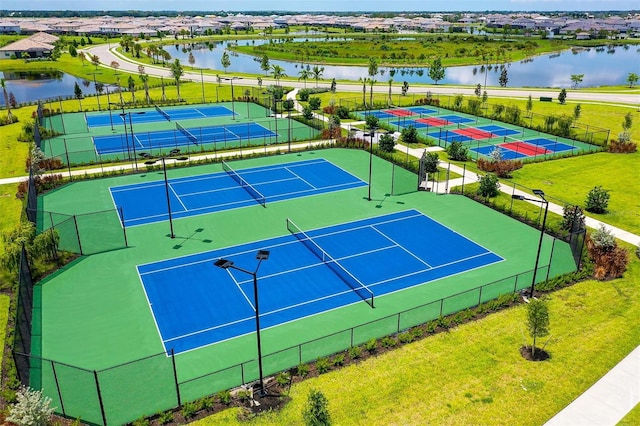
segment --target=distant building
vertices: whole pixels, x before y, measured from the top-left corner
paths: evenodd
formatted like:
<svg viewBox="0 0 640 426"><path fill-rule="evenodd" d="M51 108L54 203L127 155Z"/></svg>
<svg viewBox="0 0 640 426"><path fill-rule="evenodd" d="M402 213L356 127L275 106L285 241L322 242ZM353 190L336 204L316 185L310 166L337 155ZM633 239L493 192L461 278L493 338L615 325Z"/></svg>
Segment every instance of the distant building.
<svg viewBox="0 0 640 426"><path fill-rule="evenodd" d="M59 38L56 36L42 32L39 32L27 38L15 42L0 48L0 59L15 58L22 58L24 53L28 54L30 58L35 58L48 57L54 49L54 44Z"/></svg>

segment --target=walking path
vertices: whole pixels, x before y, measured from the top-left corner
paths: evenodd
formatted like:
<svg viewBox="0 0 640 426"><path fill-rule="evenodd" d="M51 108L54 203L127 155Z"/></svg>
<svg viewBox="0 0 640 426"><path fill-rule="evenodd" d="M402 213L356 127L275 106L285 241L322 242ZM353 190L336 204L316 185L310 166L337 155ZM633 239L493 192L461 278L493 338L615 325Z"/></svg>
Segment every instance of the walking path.
<svg viewBox="0 0 640 426"><path fill-rule="evenodd" d="M640 345L584 393L545 424L549 426L588 425L615 425L632 409L640 402ZM84 51L99 55L102 63L109 63L113 60L122 60L120 69L137 73L137 64L124 57L105 46L97 46ZM591 228L605 227L617 238L636 246L640 245L640 237L587 216L585 223ZM589 93L584 92L581 96L588 96L589 100L637 104L637 96ZM78 176L135 168L131 164L72 171L71 176ZM464 183L478 180L478 175L455 165L442 162L440 165L466 177ZM441 182L432 190L446 193L451 187L463 184L462 177L445 183ZM169 77L169 72L165 67L145 65L146 72L151 75ZM435 93L464 93L473 89L445 87L428 87ZM242 154L278 152L283 150L280 146L267 147L243 150ZM193 160L206 159L235 156L239 152L226 152L192 157ZM215 76L202 76L187 72L184 77L198 82L202 78L208 82L215 82ZM359 85L347 84L338 84L338 91L360 91ZM331 141L315 141L303 144L293 144L294 148L306 148L321 144L325 144ZM528 96L529 91L519 90L499 93L505 96ZM1 179L0 184L12 184L25 180L27 176ZM412 149L407 147L405 152L414 157L419 158L423 155L424 149ZM562 206L549 202L548 209L558 215L563 215ZM506 193L530 196L530 194L504 186L500 189ZM287 98L294 99L296 111L301 112L302 108L295 98L297 89L288 94ZM555 93L536 92L536 96L555 96ZM351 132L352 126L361 123L350 123L342 126ZM364 132L358 130L354 133L355 137L364 138ZM257 85L257 81L247 78L245 83ZM380 134L376 134L371 140L376 144ZM572 98L579 99L578 92L574 92ZM300 86L295 82L286 82L291 85ZM438 146L428 150L442 150ZM322 119L326 118L318 115Z"/></svg>

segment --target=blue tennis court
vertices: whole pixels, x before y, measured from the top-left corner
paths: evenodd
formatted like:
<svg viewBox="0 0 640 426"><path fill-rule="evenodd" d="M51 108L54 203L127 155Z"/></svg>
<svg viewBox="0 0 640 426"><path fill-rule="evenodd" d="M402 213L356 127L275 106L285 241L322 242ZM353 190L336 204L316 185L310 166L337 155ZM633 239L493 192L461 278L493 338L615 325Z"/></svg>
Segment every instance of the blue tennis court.
<svg viewBox="0 0 640 426"><path fill-rule="evenodd" d="M470 118L460 116L456 115L446 115L444 116L438 116L438 118L445 120L451 123L466 123L473 122L474 120Z"/></svg>
<svg viewBox="0 0 640 426"><path fill-rule="evenodd" d="M455 142L465 142L474 140L470 137L465 135L458 134L452 131L446 130L435 130L427 133L430 137L448 142L448 143Z"/></svg>
<svg viewBox="0 0 640 426"><path fill-rule="evenodd" d="M178 128L174 130L164 130L148 132L134 134L133 141L137 150L168 147L172 148L194 144L223 143L260 138L268 138L275 137L276 133L255 122L242 123L214 126L191 128L185 128L189 134L185 133ZM127 152L132 148L131 134L127 135L96 136L92 138L97 152L99 155Z"/></svg>
<svg viewBox="0 0 640 426"><path fill-rule="evenodd" d="M437 110L429 108L421 107L410 107L405 109L409 110L415 114L428 115L437 113Z"/></svg>
<svg viewBox="0 0 640 426"><path fill-rule="evenodd" d="M288 163L173 179L168 181L172 218L174 219L263 204L306 196L366 186L365 182L328 161L322 158L311 160ZM110 190L115 206L123 210L123 223L128 227L168 220L168 211L165 181L155 181L139 184L111 187Z"/></svg>
<svg viewBox="0 0 640 426"><path fill-rule="evenodd" d="M496 136L508 136L517 134L521 133L519 131L512 129L505 128L501 126L495 125L487 125L483 126L479 126L476 128L490 133Z"/></svg>
<svg viewBox="0 0 640 426"><path fill-rule="evenodd" d="M259 275L261 328L268 328L352 304L365 303L361 294L353 288L355 282L374 293L376 307L385 304L380 296L489 265L504 260L496 254L415 210L399 212L301 233L290 228L291 233L280 237L193 255L137 266L138 272L161 340L167 352L180 353L255 332L255 305L252 276L235 270L215 268L214 262L221 258L230 259L240 267L255 265L255 252L260 249L270 250L270 258L261 265Z"/></svg>
<svg viewBox="0 0 640 426"><path fill-rule="evenodd" d="M417 129L431 127L429 124L415 120L399 120L389 123L391 124L398 127L408 127L412 126Z"/></svg>
<svg viewBox="0 0 640 426"><path fill-rule="evenodd" d="M155 109L145 111L131 112L130 119L133 124L149 123L154 122L170 120L170 121L192 119L229 116L235 115L228 107L217 105L212 106L167 108L161 108L161 112ZM86 114L87 127L93 127L108 126L112 124L123 124L124 120L129 120L129 111L122 117L118 111L114 111L110 114L108 113Z"/></svg>
<svg viewBox="0 0 640 426"><path fill-rule="evenodd" d="M366 116L371 115L372 115L380 119L396 118L398 116L382 111L369 111L365 113L362 113L362 116L366 118Z"/></svg>
<svg viewBox="0 0 640 426"><path fill-rule="evenodd" d="M523 141L525 142L534 145L542 147L550 151L559 152L568 151L578 149L570 145L560 142L555 141L550 139L542 138L533 138L535 139L530 139Z"/></svg>
<svg viewBox="0 0 640 426"><path fill-rule="evenodd" d="M502 155L502 159L507 160L511 160L529 157L528 155L505 148L498 145L490 145L488 146L471 148L471 151L473 151L486 156L489 157L492 152L496 149L498 149Z"/></svg>

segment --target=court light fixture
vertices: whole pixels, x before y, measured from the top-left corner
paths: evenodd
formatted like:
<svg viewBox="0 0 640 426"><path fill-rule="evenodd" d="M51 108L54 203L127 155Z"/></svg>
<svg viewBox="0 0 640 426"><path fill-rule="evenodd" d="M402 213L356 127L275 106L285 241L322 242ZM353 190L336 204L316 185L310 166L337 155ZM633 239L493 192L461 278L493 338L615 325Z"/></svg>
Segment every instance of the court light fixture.
<svg viewBox="0 0 640 426"><path fill-rule="evenodd" d="M214 262L214 266L224 269L234 269L252 276L253 280L254 299L255 309L256 334L257 342L258 361L259 371L259 384L258 395L263 396L266 394L264 386L262 359L261 339L260 330L259 297L257 275L258 270L262 262L263 261L268 259L270 255L270 250L259 250L256 255L258 263L254 271L250 271L240 267L235 266L234 262L228 259L221 258Z"/></svg>
<svg viewBox="0 0 640 426"><path fill-rule="evenodd" d="M375 134L377 128L375 127L370 128L370 129L368 133L363 133L363 136L370 136L370 147L369 168L368 191L368 201L371 201L371 190L372 172L372 168L373 146L373 142Z"/></svg>
<svg viewBox="0 0 640 426"><path fill-rule="evenodd" d="M166 197L168 213L170 228L170 238L174 239L175 235L173 226L169 188L166 169L166 159L171 159L175 161L185 161L189 158L185 156L175 157L180 153L180 149L175 148L169 151L168 155L158 156L153 156L145 152L139 153L140 156L147 161L144 162L145 165L153 165L160 160L162 162Z"/></svg>
<svg viewBox="0 0 640 426"><path fill-rule="evenodd" d="M532 281L529 293L529 297L533 297L535 288L536 277L540 258L542 244L545 230L548 211L549 203L546 199L544 191L537 189L533 189L532 192L536 195L542 199L529 198L524 195L518 194L513 194L511 199L524 200L534 202L545 206L544 214L541 229L540 237L539 239L536 257L533 273Z"/></svg>

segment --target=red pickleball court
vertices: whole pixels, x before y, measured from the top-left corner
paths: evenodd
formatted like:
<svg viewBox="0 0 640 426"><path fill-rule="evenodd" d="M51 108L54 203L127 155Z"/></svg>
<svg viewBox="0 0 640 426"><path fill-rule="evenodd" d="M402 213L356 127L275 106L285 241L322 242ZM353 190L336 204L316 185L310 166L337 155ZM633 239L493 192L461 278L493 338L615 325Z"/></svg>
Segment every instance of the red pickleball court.
<svg viewBox="0 0 640 426"><path fill-rule="evenodd" d="M532 145L524 142L513 142L509 143L505 143L498 145L504 148L530 156L543 155L553 153L553 151L546 150L544 147Z"/></svg>
<svg viewBox="0 0 640 426"><path fill-rule="evenodd" d="M446 126L452 124L454 124L447 120L439 118L429 117L431 118L421 118L414 121L427 124L430 126L435 126L437 127L442 126Z"/></svg>

